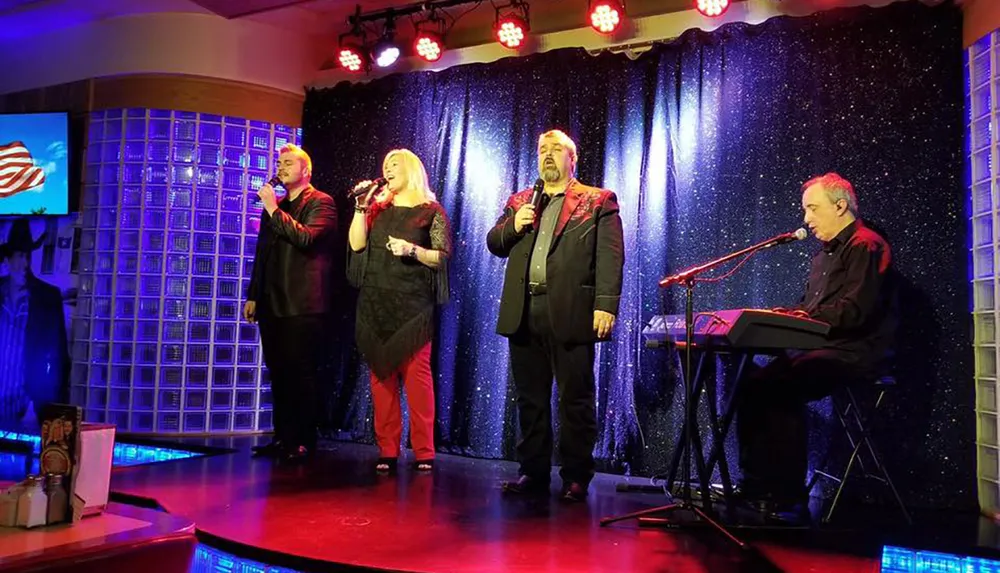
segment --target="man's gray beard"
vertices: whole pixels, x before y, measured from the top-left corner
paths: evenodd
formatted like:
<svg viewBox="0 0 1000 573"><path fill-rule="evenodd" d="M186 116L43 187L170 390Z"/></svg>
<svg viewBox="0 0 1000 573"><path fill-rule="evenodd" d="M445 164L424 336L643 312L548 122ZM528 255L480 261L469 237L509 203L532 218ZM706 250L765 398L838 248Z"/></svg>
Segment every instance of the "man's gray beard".
<svg viewBox="0 0 1000 573"><path fill-rule="evenodd" d="M542 173L542 177L544 181L551 183L559 181L561 177L561 173L558 168L554 167L543 167Z"/></svg>

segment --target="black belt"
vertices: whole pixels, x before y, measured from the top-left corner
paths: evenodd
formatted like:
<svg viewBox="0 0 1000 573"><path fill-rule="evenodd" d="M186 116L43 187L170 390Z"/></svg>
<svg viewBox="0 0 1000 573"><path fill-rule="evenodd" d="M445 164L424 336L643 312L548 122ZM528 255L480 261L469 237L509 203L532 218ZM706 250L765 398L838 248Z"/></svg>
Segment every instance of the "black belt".
<svg viewBox="0 0 1000 573"><path fill-rule="evenodd" d="M528 291L530 295L534 296L547 294L547 285L543 283L528 283Z"/></svg>

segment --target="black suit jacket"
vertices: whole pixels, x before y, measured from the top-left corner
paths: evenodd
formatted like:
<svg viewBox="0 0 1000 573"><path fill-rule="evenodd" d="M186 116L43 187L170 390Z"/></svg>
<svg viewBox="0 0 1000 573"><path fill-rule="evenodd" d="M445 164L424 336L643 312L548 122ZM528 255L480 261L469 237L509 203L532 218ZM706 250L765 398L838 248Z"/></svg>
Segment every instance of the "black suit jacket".
<svg viewBox="0 0 1000 573"><path fill-rule="evenodd" d="M29 274L26 285L28 292L28 315L23 348L25 391L37 408L55 402L66 402L70 366L64 308L61 292L58 288ZM6 294L8 277L0 281L0 306Z"/></svg>
<svg viewBox="0 0 1000 573"><path fill-rule="evenodd" d="M557 341L565 343L591 343L597 340L593 327L593 314L596 309L617 315L620 299L624 258L623 234L617 199L614 192L584 185L574 180L568 186L547 260L546 279L550 319ZM498 220L487 236L487 246L493 254L507 259L497 330L500 335L509 336L517 332L521 324L527 293L528 268L535 240L535 228L519 234L514 231L514 215L521 206L531 201L532 189L527 189L511 196Z"/></svg>
<svg viewBox="0 0 1000 573"><path fill-rule="evenodd" d="M327 313L332 307L333 274L332 270L337 213L335 203L329 195L310 187L292 202L284 198L272 216L262 212L252 274L247 299L258 303L257 313L262 316L287 317Z"/></svg>

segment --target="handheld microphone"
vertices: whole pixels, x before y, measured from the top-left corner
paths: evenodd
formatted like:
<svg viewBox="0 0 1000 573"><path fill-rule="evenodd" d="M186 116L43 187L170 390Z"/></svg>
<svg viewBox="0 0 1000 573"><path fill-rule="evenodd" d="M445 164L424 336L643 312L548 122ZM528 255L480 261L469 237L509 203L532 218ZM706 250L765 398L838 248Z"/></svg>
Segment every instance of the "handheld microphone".
<svg viewBox="0 0 1000 573"><path fill-rule="evenodd" d="M534 207L536 211L536 216L544 194L544 179L538 178L534 184L532 198L531 202Z"/></svg>
<svg viewBox="0 0 1000 573"><path fill-rule="evenodd" d="M348 199L353 199L359 196L368 194L370 192L387 184L386 178L378 177L369 185L361 188L352 190L347 195Z"/></svg>
<svg viewBox="0 0 1000 573"><path fill-rule="evenodd" d="M273 187L277 187L277 186L282 184L280 177L276 174L267 182L267 184L272 186Z"/></svg>

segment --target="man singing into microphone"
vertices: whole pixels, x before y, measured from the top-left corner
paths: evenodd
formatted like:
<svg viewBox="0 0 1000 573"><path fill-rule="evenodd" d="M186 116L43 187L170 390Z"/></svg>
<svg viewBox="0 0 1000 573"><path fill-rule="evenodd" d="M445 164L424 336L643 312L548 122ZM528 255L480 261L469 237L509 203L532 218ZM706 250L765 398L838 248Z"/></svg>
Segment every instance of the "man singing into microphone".
<svg viewBox="0 0 1000 573"><path fill-rule="evenodd" d="M828 323L831 328L825 348L780 356L748 378L742 388L737 420L743 478L740 489L744 498L757 503L774 517L787 521L801 521L807 517L804 478L807 466L806 403L831 395L840 385L861 381L885 372L896 324L894 288L891 278L891 255L888 243L858 218L858 202L851 184L834 172L806 181L803 187L802 205L805 223L823 246L812 259L806 292L799 305L790 313Z"/></svg>
<svg viewBox="0 0 1000 573"><path fill-rule="evenodd" d="M264 360L270 376L273 405L274 438L271 443L253 448L255 455L284 458L290 461L302 460L314 450L316 440L317 410L316 384L328 315L331 310L333 245L337 220L335 204L331 197L311 186L312 163L308 154L298 146L288 144L279 151L278 176L288 195L279 202L271 184L264 185L258 192L263 206L251 280L243 313L247 321L259 323Z"/></svg>
<svg viewBox="0 0 1000 573"><path fill-rule="evenodd" d="M510 358L516 390L520 437L517 448L520 479L502 484L509 494L535 495L548 493L553 445L550 399L554 374L559 397L562 500L584 501L594 472L593 451L597 435L593 366L596 341L609 338L618 312L624 259L622 226L616 196L611 191L585 186L574 178L578 155L575 143L562 131L550 131L539 136L537 154L544 195L537 209L533 206L531 189L514 194L508 201L501 216L486 238L489 250L496 256L508 258L496 332L509 338Z"/></svg>

